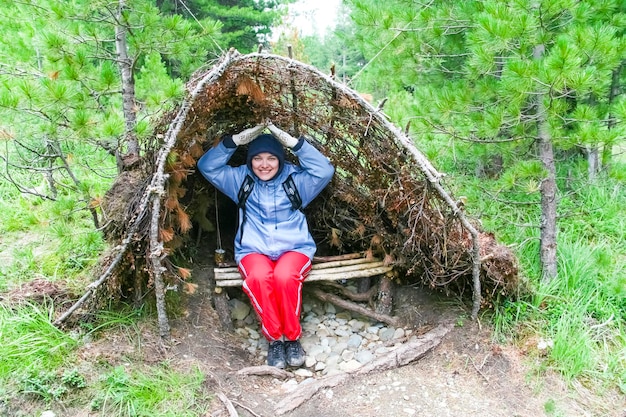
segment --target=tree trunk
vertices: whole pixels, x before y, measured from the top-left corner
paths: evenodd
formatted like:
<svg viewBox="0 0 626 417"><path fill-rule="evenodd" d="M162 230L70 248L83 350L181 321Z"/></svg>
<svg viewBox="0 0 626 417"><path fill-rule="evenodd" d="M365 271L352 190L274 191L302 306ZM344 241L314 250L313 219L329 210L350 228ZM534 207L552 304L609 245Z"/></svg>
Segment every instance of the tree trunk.
<svg viewBox="0 0 626 417"><path fill-rule="evenodd" d="M543 94L539 94L537 100L537 117L539 145L539 157L544 168L547 174L541 183L541 213L540 236L540 258L542 269L542 279L545 281L551 281L557 274L557 243L556 239L557 229L556 219L557 197L556 172L552 139L546 117L546 111ZM545 50L544 45L540 45L535 48L534 55L535 60L541 58Z"/></svg>
<svg viewBox="0 0 626 417"><path fill-rule="evenodd" d="M589 182L594 182L601 168L599 153L599 150L597 146L591 146L585 148L585 152L587 157L588 165L588 178Z"/></svg>
<svg viewBox="0 0 626 417"><path fill-rule="evenodd" d="M127 167L139 158L139 146L135 130L136 126L136 111L135 90L133 74L133 63L128 55L127 34L127 28L125 18L123 13L126 7L126 0L120 0L116 17L115 38L116 49L121 77L122 87L123 112L125 120L125 140L127 148L127 153L125 159L125 167Z"/></svg>
<svg viewBox="0 0 626 417"><path fill-rule="evenodd" d="M618 67L613 71L612 76L612 80L609 95L609 105L613 104L615 100L619 95L621 90L621 84L620 82L622 70L624 68L626 61L622 61ZM604 144L602 156L602 164L607 167L611 161L613 150L612 146L608 144ZM610 113L609 114L607 126L610 131L617 123L614 114Z"/></svg>

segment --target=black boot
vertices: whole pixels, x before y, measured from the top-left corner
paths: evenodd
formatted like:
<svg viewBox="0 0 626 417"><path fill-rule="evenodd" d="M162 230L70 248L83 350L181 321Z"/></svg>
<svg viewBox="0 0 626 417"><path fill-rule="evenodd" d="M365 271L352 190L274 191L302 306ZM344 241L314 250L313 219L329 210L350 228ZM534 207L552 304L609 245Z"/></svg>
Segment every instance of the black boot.
<svg viewBox="0 0 626 417"><path fill-rule="evenodd" d="M303 365L305 361L305 353L299 341L297 340L295 341L286 341L285 343L286 361L288 366L293 367L299 367Z"/></svg>
<svg viewBox="0 0 626 417"><path fill-rule="evenodd" d="M285 347L283 341L273 341L269 346L268 351L267 362L269 366L278 367L276 368L284 369L286 365L285 364Z"/></svg>

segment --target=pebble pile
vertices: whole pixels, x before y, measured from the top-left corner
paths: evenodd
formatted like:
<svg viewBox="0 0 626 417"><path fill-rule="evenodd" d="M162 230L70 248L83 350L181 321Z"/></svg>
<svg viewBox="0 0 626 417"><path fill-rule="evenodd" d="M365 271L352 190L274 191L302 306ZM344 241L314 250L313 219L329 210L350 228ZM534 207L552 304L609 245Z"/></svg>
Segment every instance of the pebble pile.
<svg viewBox="0 0 626 417"><path fill-rule="evenodd" d="M323 303L315 299L304 299L303 304L303 312L301 321L303 330L301 343L306 353L306 361L303 367L294 371L295 375L305 378L316 377L354 370L387 353L414 337L411 330L390 327L384 323L376 322L352 312L342 310L329 303ZM258 358L261 365L266 363L268 343L259 331L257 318L247 302L231 298L231 310L236 332L243 340L242 347Z"/></svg>

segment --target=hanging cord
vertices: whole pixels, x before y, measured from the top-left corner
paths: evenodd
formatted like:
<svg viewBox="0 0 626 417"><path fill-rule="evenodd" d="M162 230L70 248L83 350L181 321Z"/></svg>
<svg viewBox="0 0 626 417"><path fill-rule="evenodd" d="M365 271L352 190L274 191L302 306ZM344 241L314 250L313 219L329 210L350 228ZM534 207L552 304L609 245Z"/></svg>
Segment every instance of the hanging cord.
<svg viewBox="0 0 626 417"><path fill-rule="evenodd" d="M218 192L216 188L215 191L214 195L215 199L215 206L216 222L217 244L217 250L222 251L221 233L220 228L219 210L218 205Z"/></svg>
<svg viewBox="0 0 626 417"><path fill-rule="evenodd" d="M217 240L217 248L214 254L214 262L216 266L220 267L225 266L226 262L225 256L225 252L222 248L221 234L220 225L219 213L218 202L218 190L216 189L214 190L215 202L216 228Z"/></svg>

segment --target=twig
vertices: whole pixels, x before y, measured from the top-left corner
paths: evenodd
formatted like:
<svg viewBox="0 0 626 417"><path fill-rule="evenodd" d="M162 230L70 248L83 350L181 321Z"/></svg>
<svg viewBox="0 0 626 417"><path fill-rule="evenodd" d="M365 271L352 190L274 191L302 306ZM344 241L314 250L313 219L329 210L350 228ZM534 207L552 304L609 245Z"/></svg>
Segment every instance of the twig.
<svg viewBox="0 0 626 417"><path fill-rule="evenodd" d="M250 408L236 401L232 401L232 403L245 410L254 416L258 417L262 417L260 415L256 413Z"/></svg>
<svg viewBox="0 0 626 417"><path fill-rule="evenodd" d="M216 392L217 397L220 399L227 409L228 412L230 417L238 417L239 415L236 410L232 402L222 393L218 392L217 394Z"/></svg>

